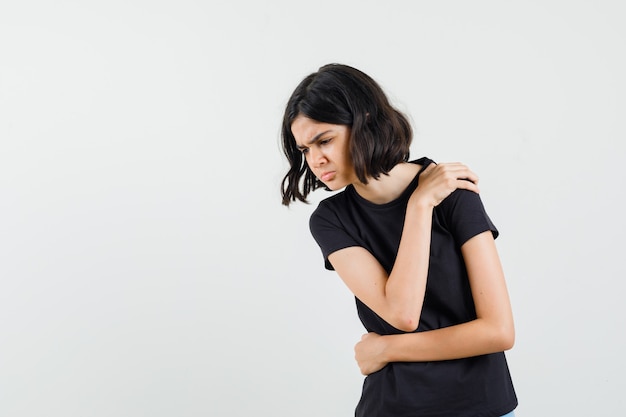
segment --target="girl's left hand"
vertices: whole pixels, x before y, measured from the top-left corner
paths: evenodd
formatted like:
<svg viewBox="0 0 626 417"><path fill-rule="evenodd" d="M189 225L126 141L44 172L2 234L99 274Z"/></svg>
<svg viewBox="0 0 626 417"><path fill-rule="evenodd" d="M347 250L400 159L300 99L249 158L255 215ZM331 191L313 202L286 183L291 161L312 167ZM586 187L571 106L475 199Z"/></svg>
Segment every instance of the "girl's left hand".
<svg viewBox="0 0 626 417"><path fill-rule="evenodd" d="M388 364L384 359L385 343L384 337L375 333L366 333L361 337L361 341L355 345L355 358L362 374L364 375L368 375L381 369Z"/></svg>

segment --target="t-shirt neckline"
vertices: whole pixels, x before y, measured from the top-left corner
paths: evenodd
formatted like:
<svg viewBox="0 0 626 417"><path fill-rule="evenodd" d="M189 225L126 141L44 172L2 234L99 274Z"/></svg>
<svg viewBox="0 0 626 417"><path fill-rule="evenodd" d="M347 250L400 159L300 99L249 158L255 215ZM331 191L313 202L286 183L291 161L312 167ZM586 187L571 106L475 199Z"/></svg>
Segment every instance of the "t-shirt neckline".
<svg viewBox="0 0 626 417"><path fill-rule="evenodd" d="M420 174L434 161L426 157L422 157L415 160L407 161L410 163L421 165L421 167L415 176L400 195L395 199L386 203L380 204L374 203L364 198L360 195L358 193L352 185L348 186L346 190L355 200L357 203L370 208L379 209L386 209L394 206L398 204L405 203L416 188L418 184Z"/></svg>

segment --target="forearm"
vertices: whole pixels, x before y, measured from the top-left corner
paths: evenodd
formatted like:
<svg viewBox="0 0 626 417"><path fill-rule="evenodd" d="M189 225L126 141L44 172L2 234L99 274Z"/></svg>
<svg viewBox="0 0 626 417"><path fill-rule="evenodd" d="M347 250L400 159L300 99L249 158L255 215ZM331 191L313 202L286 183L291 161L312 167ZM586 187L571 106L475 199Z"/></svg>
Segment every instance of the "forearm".
<svg viewBox="0 0 626 417"><path fill-rule="evenodd" d="M476 312L477 319L465 323L429 331L393 336L384 336L384 359L389 362L406 361L425 361L454 359L492 353L510 349L513 345L515 336L513 315L503 272L491 232L486 231L468 240L461 248L466 266Z"/></svg>
<svg viewBox="0 0 626 417"><path fill-rule="evenodd" d="M469 322L440 329L422 332L383 336L384 348L382 355L385 362L413 362L446 360L464 358L504 351L512 348L514 341L514 330L512 322L492 322L480 318Z"/></svg>
<svg viewBox="0 0 626 417"><path fill-rule="evenodd" d="M390 309L395 311L396 322L402 323L400 329L408 331L414 331L418 325L425 293L429 263L432 220L433 207L426 204L413 204L409 203L398 251L394 265L385 286L385 297Z"/></svg>

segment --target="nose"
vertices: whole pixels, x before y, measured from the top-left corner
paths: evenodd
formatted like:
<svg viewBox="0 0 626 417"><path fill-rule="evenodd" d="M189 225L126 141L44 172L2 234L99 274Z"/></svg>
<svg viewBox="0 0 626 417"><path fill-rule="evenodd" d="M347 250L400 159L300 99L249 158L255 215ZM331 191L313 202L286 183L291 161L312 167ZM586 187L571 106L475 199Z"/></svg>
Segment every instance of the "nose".
<svg viewBox="0 0 626 417"><path fill-rule="evenodd" d="M328 161L327 160L323 152L319 149L313 146L309 149L308 156L310 165L316 167L320 166L326 163Z"/></svg>

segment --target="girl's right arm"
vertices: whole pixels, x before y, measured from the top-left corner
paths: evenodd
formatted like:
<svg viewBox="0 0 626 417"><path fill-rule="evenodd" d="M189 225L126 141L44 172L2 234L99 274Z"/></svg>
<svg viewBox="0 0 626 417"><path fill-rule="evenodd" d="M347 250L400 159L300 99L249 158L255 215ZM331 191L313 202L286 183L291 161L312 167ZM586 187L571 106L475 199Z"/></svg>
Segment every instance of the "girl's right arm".
<svg viewBox="0 0 626 417"><path fill-rule="evenodd" d="M417 329L419 322L425 292L429 261L433 208L455 190L460 188L478 192L476 175L461 163L443 163L438 165L432 164L420 174L419 184L409 200L398 252L392 271L388 274L372 254L362 247L348 247L332 253L328 258L336 271L354 295L386 321L397 329L409 332Z"/></svg>

